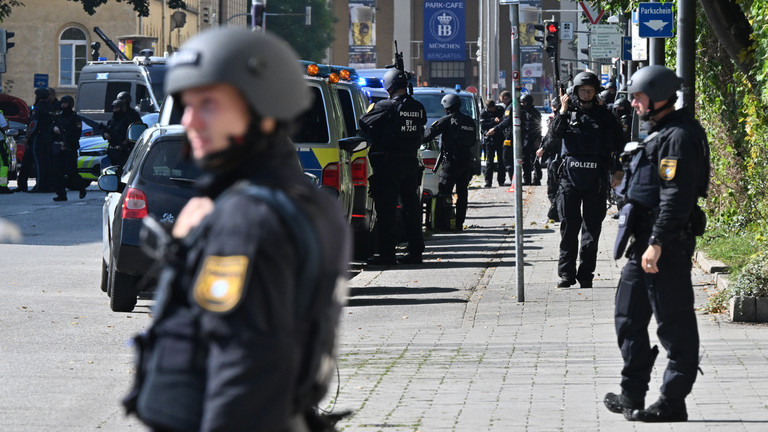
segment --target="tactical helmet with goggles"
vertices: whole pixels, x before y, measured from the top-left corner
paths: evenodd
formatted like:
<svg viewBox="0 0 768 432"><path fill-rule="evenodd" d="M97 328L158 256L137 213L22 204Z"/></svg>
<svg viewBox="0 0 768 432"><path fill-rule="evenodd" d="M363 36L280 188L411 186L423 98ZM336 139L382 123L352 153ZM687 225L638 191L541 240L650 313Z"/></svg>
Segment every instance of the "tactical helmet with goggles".
<svg viewBox="0 0 768 432"><path fill-rule="evenodd" d="M273 35L232 27L217 27L203 32L190 39L169 59L166 80L166 92L176 97L184 90L217 84L228 84L238 89L252 110L261 117L272 117L280 121L291 121L311 105L311 94L305 83L297 55L286 42Z"/></svg>
<svg viewBox="0 0 768 432"><path fill-rule="evenodd" d="M461 102L459 96L455 94L446 94L441 100L441 104L446 111L453 111L459 108Z"/></svg>
<svg viewBox="0 0 768 432"><path fill-rule="evenodd" d="M407 73L399 69L395 68L392 68L386 72L383 78L383 85L385 89L390 95L394 92L399 89L404 89L408 87L409 79Z"/></svg>
<svg viewBox="0 0 768 432"><path fill-rule="evenodd" d="M578 99L579 103L586 107L594 102L597 95L601 87L600 79L592 72L584 71L577 74L573 81L574 92ZM584 86L589 86L593 87L594 92L591 99L588 100L584 100L579 97L579 89Z"/></svg>
<svg viewBox="0 0 768 432"><path fill-rule="evenodd" d="M646 94L651 102L656 102L666 100L676 96L676 92L680 87L682 82L675 72L661 65L650 65L642 68L636 71L631 77L628 83L628 92L631 94L641 92Z"/></svg>

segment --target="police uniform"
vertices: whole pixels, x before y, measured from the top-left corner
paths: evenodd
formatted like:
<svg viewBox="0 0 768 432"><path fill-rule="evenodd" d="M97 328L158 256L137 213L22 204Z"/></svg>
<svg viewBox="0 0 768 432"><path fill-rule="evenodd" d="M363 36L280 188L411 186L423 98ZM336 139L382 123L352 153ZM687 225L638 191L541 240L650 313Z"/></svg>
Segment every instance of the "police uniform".
<svg viewBox="0 0 768 432"><path fill-rule="evenodd" d="M450 199L455 185L457 194L456 211L456 229L461 231L466 217L468 198L468 187L473 175L473 160L472 149L476 141L476 125L473 119L460 111L457 106L455 111L441 118L428 128L424 137L425 142L429 141L439 135L441 136L441 149L444 153L443 166L438 187L439 198Z"/></svg>
<svg viewBox="0 0 768 432"><path fill-rule="evenodd" d="M46 99L39 98L35 103L35 107L30 116L30 128L31 132L27 135L27 142L31 144L32 153L34 157L36 185L32 190L36 192L52 192L54 187L52 179L52 143L53 139L52 130L53 125L50 113L50 106ZM22 181L25 189L26 187L26 177Z"/></svg>
<svg viewBox="0 0 768 432"><path fill-rule="evenodd" d="M503 134L499 133L484 138L485 156L486 160L485 181L486 187L490 187L493 179L494 170L496 172L497 180L500 187L505 184L506 171L503 167ZM481 114L480 119L481 127L483 134L494 127L501 122L504 111L502 106L497 105L494 111L484 110Z"/></svg>
<svg viewBox="0 0 768 432"><path fill-rule="evenodd" d="M567 281L571 284L578 280L582 287L591 287L596 264L598 243L602 223L606 214L606 202L610 173L620 169L616 156L623 145L621 130L614 116L602 106L593 103L591 108L569 109L564 115L558 110L552 122L551 130L552 138L547 144L546 152L559 152L562 160L558 200L558 212L561 223L560 228L561 237L558 272L562 282ZM580 255L581 262L577 271L576 256ZM581 230L581 245L579 254L579 234Z"/></svg>
<svg viewBox="0 0 768 432"><path fill-rule="evenodd" d="M360 119L363 130L367 132L371 141L369 156L373 171L369 179L377 215L377 240L379 255L383 261L393 263L396 259L395 249L396 239L396 208L399 197L401 201L409 255L420 258L424 249L421 200L419 191L423 170L418 155L427 118L426 111L422 104L406 93L390 99L384 99L371 106Z"/></svg>
<svg viewBox="0 0 768 432"><path fill-rule="evenodd" d="M502 155L503 163L509 179L512 180L514 176L514 156L513 135L514 131L513 127L514 111L513 105L511 102L504 110L503 120L498 125L494 127L494 134L498 133L499 130L502 131L504 137Z"/></svg>
<svg viewBox="0 0 768 432"><path fill-rule="evenodd" d="M77 161L79 145L82 129L82 122L80 118L72 109L73 100L67 109L63 109L58 116L54 118L54 123L59 129L60 133L56 137L57 142L61 142L61 147L57 154L54 155L54 186L57 196L66 198L66 189L75 190L80 191L80 198L84 198L86 186L90 185L90 181L82 178L77 172ZM64 95L63 99L68 97Z"/></svg>
<svg viewBox="0 0 768 432"><path fill-rule="evenodd" d="M644 149L635 156L623 186L633 207L633 221L627 228L634 238L627 252L629 258L623 270L616 295L615 314L615 326L624 363L621 386L624 394L639 401L645 396L657 351L656 347L651 348L647 328L652 315L656 316L658 338L667 351L669 360L664 376L660 394L671 400L681 401L690 393L696 377L699 358L699 339L694 308L694 295L691 279L692 256L695 248L695 235L702 233L703 228L696 216L702 214L696 203L698 197L706 196L709 180L709 150L705 132L699 123L685 110L678 110L665 115L654 125L652 133L644 142ZM658 263L658 274L647 274L642 267L641 259L649 244L661 245L661 254Z"/></svg>
<svg viewBox="0 0 768 432"><path fill-rule="evenodd" d="M127 160L131 149L126 145L127 129L130 124L130 118L127 112L122 109L115 112L113 110L113 115L107 123L108 134L109 134L107 154L110 160L111 165L123 166ZM121 101L124 107L124 102Z"/></svg>
<svg viewBox="0 0 768 432"><path fill-rule="evenodd" d="M532 184L540 184L542 174L540 165L536 160L536 151L541 143L541 114L533 105L522 105L521 116L521 130L523 143L522 147L523 157L522 173L523 177L523 184L527 185Z"/></svg>

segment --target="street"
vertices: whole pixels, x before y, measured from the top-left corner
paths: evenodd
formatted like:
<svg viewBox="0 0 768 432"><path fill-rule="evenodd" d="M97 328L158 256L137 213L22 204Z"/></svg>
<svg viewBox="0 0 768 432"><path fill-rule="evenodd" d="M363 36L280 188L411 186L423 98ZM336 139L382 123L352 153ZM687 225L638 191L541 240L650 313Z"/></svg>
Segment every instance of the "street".
<svg viewBox="0 0 768 432"><path fill-rule="evenodd" d="M546 222L546 187L524 188L525 270L525 303L517 302L512 196L505 187L483 188L478 176L471 186L465 233L435 233L426 237L425 264L371 268L354 271L341 327L338 381L334 381L321 409L355 413L338 423L339 431L468 431L723 430L758 431L768 427L768 340L764 335L768 326L730 323L726 317L697 313L701 338L702 372L688 400L689 423L649 425L627 422L622 416L608 412L601 401L606 392L619 392L621 361L613 326L613 297L623 263L610 258L617 222L609 217L604 221L594 289L556 289L559 225ZM0 216L19 225L25 238L22 244L0 245L1 291L0 313L0 429L11 431L140 431L145 429L133 418L125 418L120 402L133 380L131 337L149 324L149 300L140 300L134 313L111 313L108 296L99 290L101 250L101 206L104 195L93 185L82 202L72 191L67 202L53 203L50 194L0 195ZM712 276L695 269L696 306L702 306L713 283ZM658 356L646 403L655 401L667 359Z"/></svg>

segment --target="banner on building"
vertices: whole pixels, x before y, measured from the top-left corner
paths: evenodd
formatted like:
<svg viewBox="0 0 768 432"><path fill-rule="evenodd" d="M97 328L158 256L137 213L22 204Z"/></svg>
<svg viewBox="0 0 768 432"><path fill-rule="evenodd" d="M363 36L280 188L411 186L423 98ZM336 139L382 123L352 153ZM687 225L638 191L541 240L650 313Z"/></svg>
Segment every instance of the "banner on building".
<svg viewBox="0 0 768 432"><path fill-rule="evenodd" d="M424 1L424 59L428 61L466 61L465 5L463 1Z"/></svg>
<svg viewBox="0 0 768 432"><path fill-rule="evenodd" d="M375 13L376 0L349 0L349 66L362 69L376 67Z"/></svg>

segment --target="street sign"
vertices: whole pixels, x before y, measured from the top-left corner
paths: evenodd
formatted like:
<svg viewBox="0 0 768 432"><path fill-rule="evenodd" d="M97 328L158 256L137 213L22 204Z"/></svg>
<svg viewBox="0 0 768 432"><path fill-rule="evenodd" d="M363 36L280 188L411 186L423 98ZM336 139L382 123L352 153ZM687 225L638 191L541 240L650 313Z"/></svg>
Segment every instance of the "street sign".
<svg viewBox="0 0 768 432"><path fill-rule="evenodd" d="M560 39L563 40L573 40L573 22L561 22L560 25Z"/></svg>
<svg viewBox="0 0 768 432"><path fill-rule="evenodd" d="M660 3L654 3L646 2L644 3L639 3L638 10L639 36L646 38L673 38L673 33L674 12L672 2Z"/></svg>
<svg viewBox="0 0 768 432"><path fill-rule="evenodd" d="M522 75L526 77L530 77L537 78L542 76L543 72L543 68L542 63L528 63L522 65L521 70Z"/></svg>
<svg viewBox="0 0 768 432"><path fill-rule="evenodd" d="M639 22L637 19L637 11L633 11L632 16L633 16L631 28L632 40L632 57L633 61L644 61L648 59L648 39L639 37Z"/></svg>
<svg viewBox="0 0 768 432"><path fill-rule="evenodd" d="M522 78L521 83L526 84L536 84L537 79L535 78Z"/></svg>
<svg viewBox="0 0 768 432"><path fill-rule="evenodd" d="M47 74L34 74L34 88L48 88L49 79L49 75Z"/></svg>
<svg viewBox="0 0 768 432"><path fill-rule="evenodd" d="M591 24L597 24L602 18L604 14L605 10L599 10L599 11L595 8L588 2L579 2L584 12Z"/></svg>
<svg viewBox="0 0 768 432"><path fill-rule="evenodd" d="M632 42L632 36L625 36L621 38L623 47L621 61L633 61L632 52L633 45Z"/></svg>
<svg viewBox="0 0 768 432"><path fill-rule="evenodd" d="M622 46L622 36L623 32L619 26L612 24L599 24L591 26L590 31L590 56L593 58L612 58L621 56Z"/></svg>

